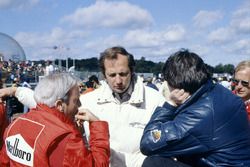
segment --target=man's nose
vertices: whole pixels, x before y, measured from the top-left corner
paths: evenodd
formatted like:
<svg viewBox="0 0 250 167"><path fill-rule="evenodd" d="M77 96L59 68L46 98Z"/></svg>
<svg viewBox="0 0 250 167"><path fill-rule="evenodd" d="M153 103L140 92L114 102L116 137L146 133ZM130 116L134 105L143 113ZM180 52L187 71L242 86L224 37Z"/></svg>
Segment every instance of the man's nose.
<svg viewBox="0 0 250 167"><path fill-rule="evenodd" d="M118 74L115 79L116 83L119 83L117 84L122 83L122 79Z"/></svg>
<svg viewBox="0 0 250 167"><path fill-rule="evenodd" d="M236 87L241 88L243 87L242 83L240 82L239 81L236 85Z"/></svg>

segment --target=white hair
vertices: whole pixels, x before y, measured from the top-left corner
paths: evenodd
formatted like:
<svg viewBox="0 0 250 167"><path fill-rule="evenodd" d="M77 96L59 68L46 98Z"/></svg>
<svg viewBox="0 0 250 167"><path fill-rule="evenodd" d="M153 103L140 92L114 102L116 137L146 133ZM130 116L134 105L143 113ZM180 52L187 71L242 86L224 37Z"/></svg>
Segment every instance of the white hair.
<svg viewBox="0 0 250 167"><path fill-rule="evenodd" d="M47 76L46 76L40 81L39 82L34 91L34 98L38 105L39 103L44 104L50 107L51 107L55 106L55 102L60 99L65 100L65 97L67 97L67 94L71 88L72 88L78 84L79 80L75 77L68 73L54 73Z"/></svg>

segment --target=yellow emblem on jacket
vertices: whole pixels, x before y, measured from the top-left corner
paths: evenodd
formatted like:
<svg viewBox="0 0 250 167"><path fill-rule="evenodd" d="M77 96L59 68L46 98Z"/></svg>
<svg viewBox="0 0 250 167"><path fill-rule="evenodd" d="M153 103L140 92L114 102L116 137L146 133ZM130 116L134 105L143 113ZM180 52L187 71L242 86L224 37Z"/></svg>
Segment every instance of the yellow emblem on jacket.
<svg viewBox="0 0 250 167"><path fill-rule="evenodd" d="M159 141L161 137L161 130L155 129L156 130L152 130L151 133L153 140L154 144L155 143Z"/></svg>

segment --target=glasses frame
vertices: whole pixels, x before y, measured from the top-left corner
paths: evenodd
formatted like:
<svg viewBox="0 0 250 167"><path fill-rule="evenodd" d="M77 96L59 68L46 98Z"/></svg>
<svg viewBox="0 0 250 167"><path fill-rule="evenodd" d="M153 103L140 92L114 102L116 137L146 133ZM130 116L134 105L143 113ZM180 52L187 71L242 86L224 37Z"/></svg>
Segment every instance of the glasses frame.
<svg viewBox="0 0 250 167"><path fill-rule="evenodd" d="M232 78L232 82L236 85L239 85L237 84L241 83L241 85L245 87L249 87L249 81L239 80L234 78L233 80Z"/></svg>

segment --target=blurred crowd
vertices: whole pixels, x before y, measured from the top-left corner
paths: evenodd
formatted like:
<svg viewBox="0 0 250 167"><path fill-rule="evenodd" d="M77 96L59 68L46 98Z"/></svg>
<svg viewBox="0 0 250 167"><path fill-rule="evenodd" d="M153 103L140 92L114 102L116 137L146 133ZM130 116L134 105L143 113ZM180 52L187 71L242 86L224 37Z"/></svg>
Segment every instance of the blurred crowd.
<svg viewBox="0 0 250 167"><path fill-rule="evenodd" d="M30 61L20 62L15 62L10 60L8 61L1 61L0 64L0 79L1 79L3 83L10 84L17 82L21 83L25 81L28 82L35 82L36 80L36 76L44 75L46 66L44 63L44 65L40 64L35 64L35 63Z"/></svg>

